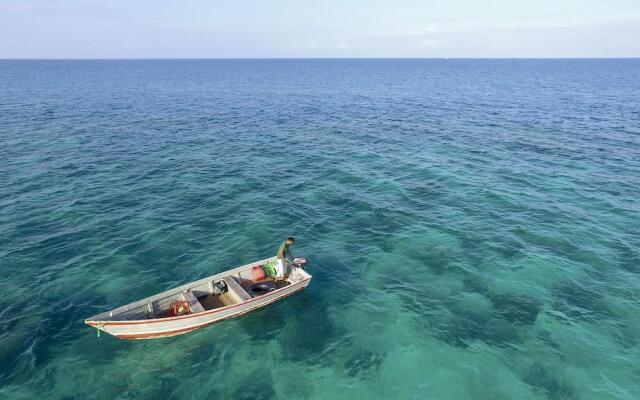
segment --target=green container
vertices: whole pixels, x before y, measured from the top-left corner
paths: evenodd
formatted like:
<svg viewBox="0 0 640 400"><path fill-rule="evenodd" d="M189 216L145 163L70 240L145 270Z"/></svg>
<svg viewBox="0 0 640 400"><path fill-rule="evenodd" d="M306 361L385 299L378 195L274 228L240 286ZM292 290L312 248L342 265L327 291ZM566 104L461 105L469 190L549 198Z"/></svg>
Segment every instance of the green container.
<svg viewBox="0 0 640 400"><path fill-rule="evenodd" d="M275 262L268 262L264 267L264 271L266 276L269 277L276 277L277 272L276 274Z"/></svg>

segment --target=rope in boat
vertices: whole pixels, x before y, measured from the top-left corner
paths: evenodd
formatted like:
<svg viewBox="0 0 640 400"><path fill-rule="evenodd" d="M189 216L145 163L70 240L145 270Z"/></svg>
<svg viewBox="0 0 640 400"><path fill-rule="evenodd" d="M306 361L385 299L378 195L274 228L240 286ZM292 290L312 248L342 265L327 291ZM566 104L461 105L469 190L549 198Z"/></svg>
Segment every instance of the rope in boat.
<svg viewBox="0 0 640 400"><path fill-rule="evenodd" d="M99 322L97 326L96 325L97 333L97 337L100 338L101 336L101 329L104 329L104 322Z"/></svg>

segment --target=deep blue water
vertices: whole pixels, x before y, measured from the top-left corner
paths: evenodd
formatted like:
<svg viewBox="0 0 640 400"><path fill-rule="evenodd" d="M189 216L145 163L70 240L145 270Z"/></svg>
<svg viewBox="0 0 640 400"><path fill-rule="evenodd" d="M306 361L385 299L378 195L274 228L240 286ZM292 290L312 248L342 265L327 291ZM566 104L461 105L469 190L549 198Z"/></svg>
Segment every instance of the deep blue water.
<svg viewBox="0 0 640 400"><path fill-rule="evenodd" d="M0 398L15 399L166 399L236 398L241 399L640 399L640 60L155 60L151 61L0 61ZM196 279L274 254L281 240L291 234L297 238L293 254L308 256L314 280L306 291L260 311L180 337L155 341L127 342L96 333L81 323L87 317Z"/></svg>

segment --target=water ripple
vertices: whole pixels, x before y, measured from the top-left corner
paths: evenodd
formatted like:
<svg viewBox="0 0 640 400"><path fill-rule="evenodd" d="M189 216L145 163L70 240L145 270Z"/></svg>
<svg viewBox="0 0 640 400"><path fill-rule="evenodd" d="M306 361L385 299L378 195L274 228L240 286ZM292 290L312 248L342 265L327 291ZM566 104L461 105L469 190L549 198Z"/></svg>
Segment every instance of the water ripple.
<svg viewBox="0 0 640 400"><path fill-rule="evenodd" d="M639 397L640 243L637 233L640 191L639 69L638 60L438 61L418 60L196 61L0 61L0 266L0 398L99 398L418 398L426 392L442 398L634 399ZM85 317L195 279L275 253L279 240L295 234L296 251L309 257L314 280L305 292L253 314L177 338L138 344L100 338L81 323Z"/></svg>

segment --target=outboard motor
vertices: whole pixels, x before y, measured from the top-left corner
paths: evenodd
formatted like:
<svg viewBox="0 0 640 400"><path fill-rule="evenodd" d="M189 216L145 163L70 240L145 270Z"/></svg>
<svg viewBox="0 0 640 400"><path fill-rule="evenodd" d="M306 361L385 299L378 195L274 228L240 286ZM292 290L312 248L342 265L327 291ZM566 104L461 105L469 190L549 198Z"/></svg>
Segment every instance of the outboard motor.
<svg viewBox="0 0 640 400"><path fill-rule="evenodd" d="M306 265L307 261L306 257L297 257L293 259L293 265L299 268L304 267L302 266Z"/></svg>

